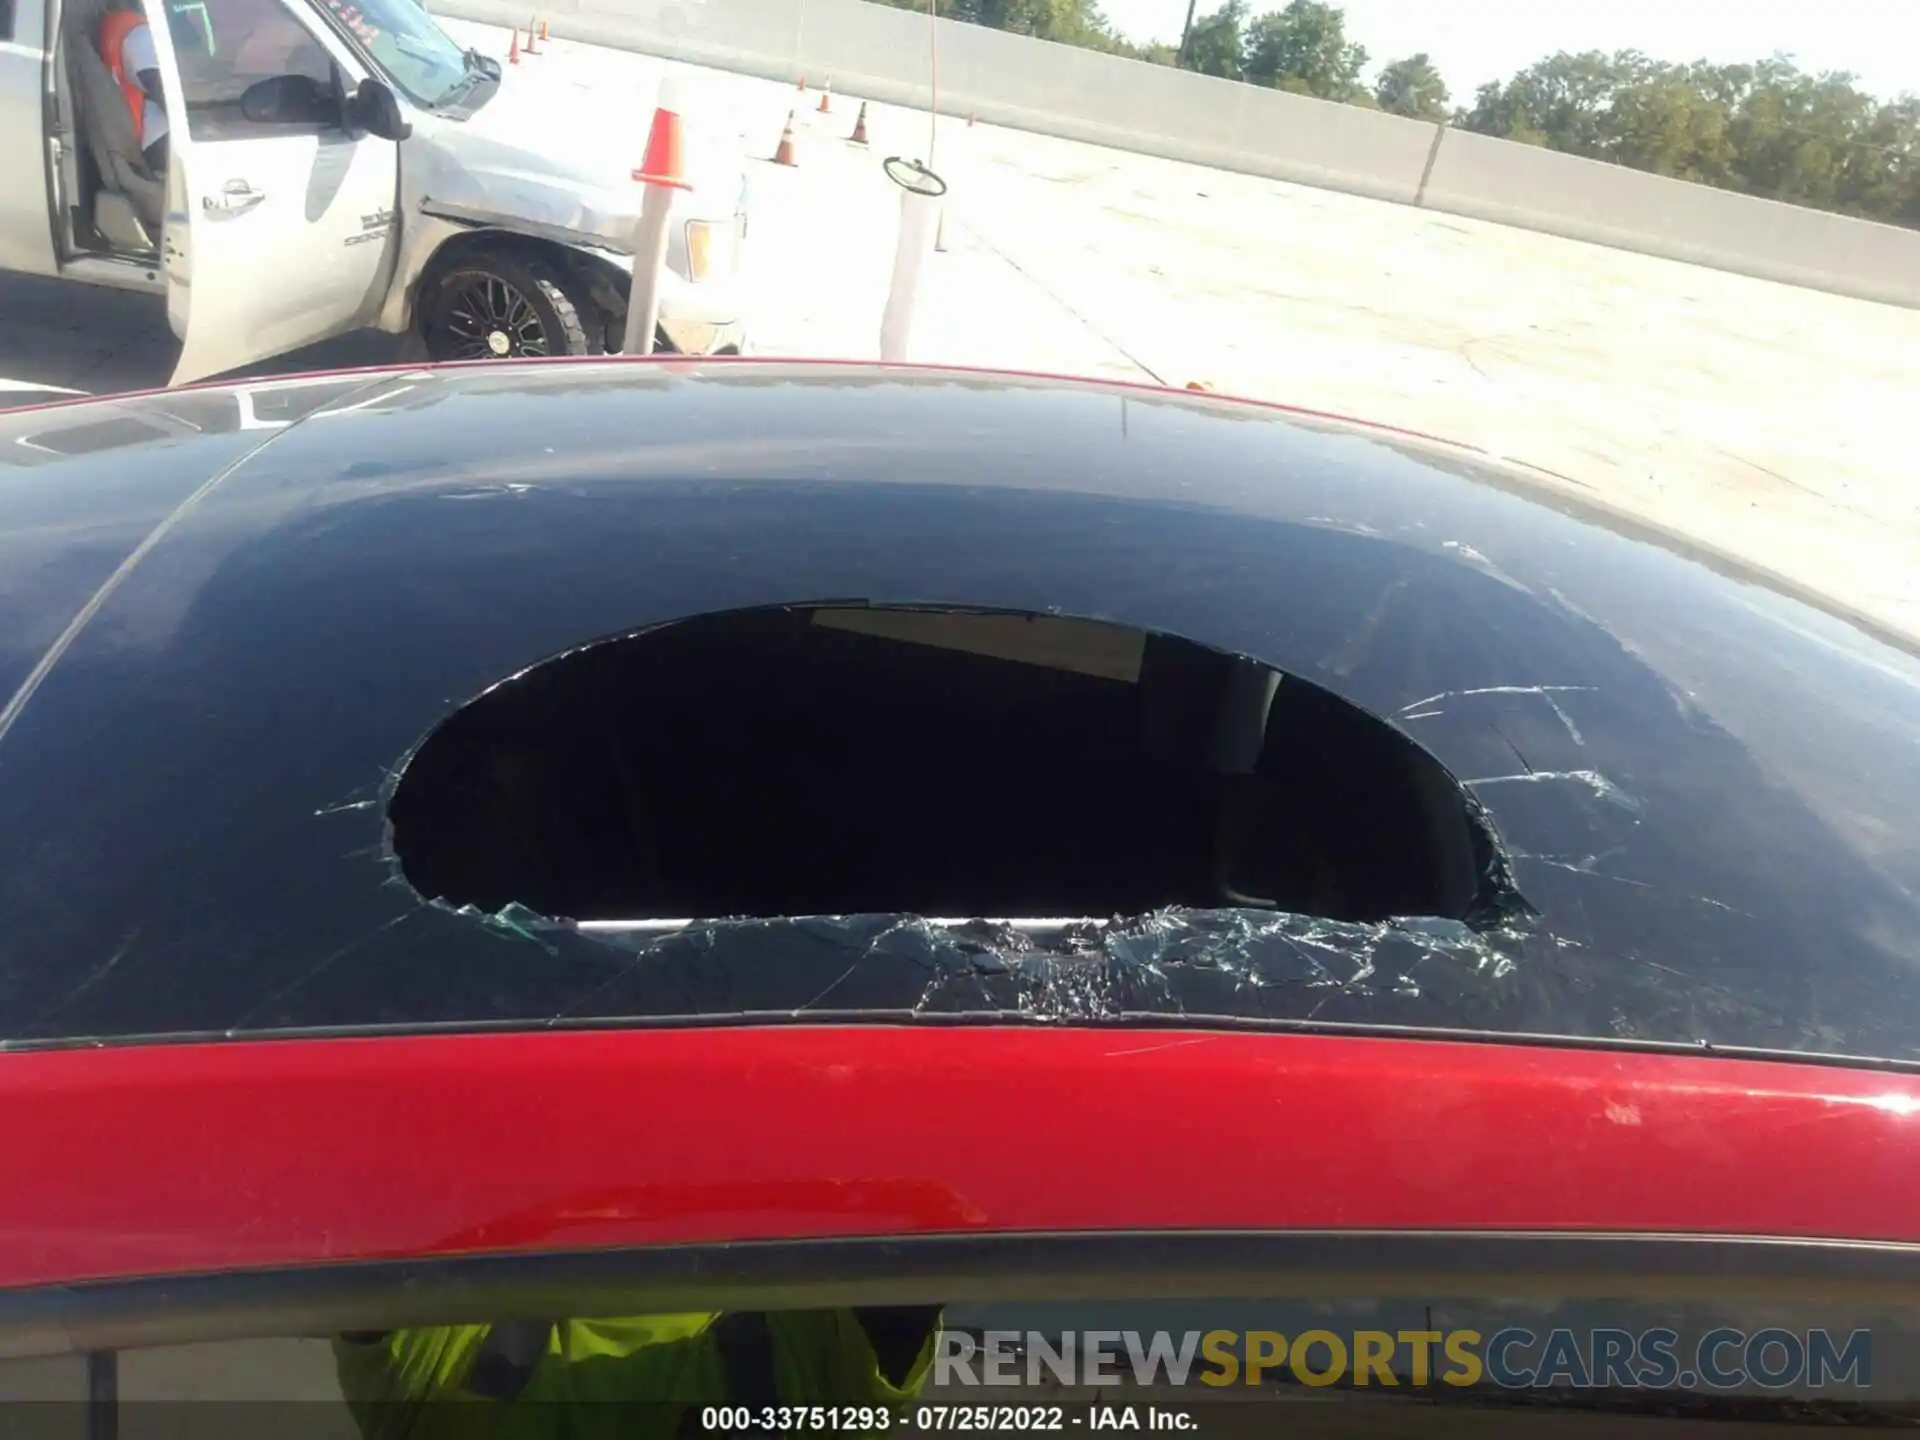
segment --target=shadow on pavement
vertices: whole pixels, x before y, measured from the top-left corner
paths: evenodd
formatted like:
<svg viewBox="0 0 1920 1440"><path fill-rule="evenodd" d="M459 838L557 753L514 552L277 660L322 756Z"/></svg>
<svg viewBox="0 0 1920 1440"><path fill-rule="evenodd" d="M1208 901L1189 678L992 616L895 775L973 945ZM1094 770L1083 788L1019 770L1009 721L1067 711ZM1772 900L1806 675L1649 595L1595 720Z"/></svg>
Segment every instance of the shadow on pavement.
<svg viewBox="0 0 1920 1440"><path fill-rule="evenodd" d="M178 356L180 345L170 331L162 297L11 274L0 274L0 379L77 390L96 395L165 387ZM232 372L230 378L251 378L394 362L399 356L398 338L363 330ZM0 387L0 410L52 398L32 391L10 392Z"/></svg>

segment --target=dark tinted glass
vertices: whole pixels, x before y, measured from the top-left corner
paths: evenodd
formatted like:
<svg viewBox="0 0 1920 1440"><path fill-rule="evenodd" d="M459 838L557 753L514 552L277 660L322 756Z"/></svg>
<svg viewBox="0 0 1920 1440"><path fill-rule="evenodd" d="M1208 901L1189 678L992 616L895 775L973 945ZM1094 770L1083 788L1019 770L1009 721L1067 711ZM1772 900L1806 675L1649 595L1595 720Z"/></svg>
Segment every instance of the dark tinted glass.
<svg viewBox="0 0 1920 1440"><path fill-rule="evenodd" d="M192 414L205 432L72 456L10 442L0 454L31 459L0 494L0 931L8 937L0 1035L14 1043L298 1029L714 1020L777 1011L806 1019L814 996L868 1012L912 1013L929 990L923 954L970 958L973 940L924 915L880 915L840 932L728 924L671 941L528 929L521 914L430 904L401 875L387 816L401 772L446 717L489 689L580 647L701 615L780 605L911 603L1104 619L1256 661L1362 710L1436 759L1488 817L1532 922L1468 933L1345 925L1285 912L1246 962L1277 982L1213 993L1221 965L1169 967L1166 945L1047 948L1038 964L1089 971L1094 1012L1339 1026L1398 1026L1912 1060L1920 1057L1919 665L1912 655L1610 519L1513 490L1512 478L1402 441L1329 430L1274 413L980 377L899 378L754 365L706 371L586 366L344 381L338 403L258 448L226 394L118 403L99 419ZM1178 951L1242 969L1239 915L1229 913ZM899 835L906 789L861 816L873 834ZM0 422L0 439L34 442L50 420L29 415ZM1046 995L1022 958L1001 990ZM907 814L921 834L949 817ZM1040 821L1016 808L1006 833Z"/></svg>

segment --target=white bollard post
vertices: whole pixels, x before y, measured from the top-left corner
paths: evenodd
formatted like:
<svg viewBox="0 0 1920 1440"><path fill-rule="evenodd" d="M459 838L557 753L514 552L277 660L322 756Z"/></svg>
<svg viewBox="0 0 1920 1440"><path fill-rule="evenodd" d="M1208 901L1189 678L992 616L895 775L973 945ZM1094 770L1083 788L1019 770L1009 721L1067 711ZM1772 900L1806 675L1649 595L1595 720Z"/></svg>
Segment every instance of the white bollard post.
<svg viewBox="0 0 1920 1440"><path fill-rule="evenodd" d="M916 162L894 157L885 162L886 173L903 189L900 222L892 279L881 323L880 350L882 361L897 363L907 359L920 278L934 241L946 186L940 178Z"/></svg>
<svg viewBox="0 0 1920 1440"><path fill-rule="evenodd" d="M663 81L641 168L633 172L633 178L644 185L640 213L634 230L632 279L621 353L644 356L654 352L660 305L660 278L666 256L669 222L676 190L689 188L684 177L684 143L678 99L671 81Z"/></svg>
<svg viewBox="0 0 1920 1440"><path fill-rule="evenodd" d="M668 222L675 192L664 185L646 184L640 214L635 230L632 285L628 304L622 352L627 355L652 355L657 332L660 303L660 275L664 266L668 236Z"/></svg>

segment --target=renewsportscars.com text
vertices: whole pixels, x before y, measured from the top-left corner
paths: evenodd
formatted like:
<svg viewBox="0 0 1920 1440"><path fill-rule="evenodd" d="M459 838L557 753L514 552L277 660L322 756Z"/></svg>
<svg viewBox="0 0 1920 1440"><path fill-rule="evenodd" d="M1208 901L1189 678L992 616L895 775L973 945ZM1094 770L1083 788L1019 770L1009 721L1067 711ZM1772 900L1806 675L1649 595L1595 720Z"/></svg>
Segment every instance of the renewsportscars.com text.
<svg viewBox="0 0 1920 1440"><path fill-rule="evenodd" d="M1274 1331L1145 1332L1131 1331L1034 1332L1030 1331L941 1332L932 1377L936 1385L984 1386L1121 1384L1219 1387L1291 1381L1311 1386L1466 1387L1489 1384L1508 1389L1551 1387L1710 1390L1815 1388L1865 1390L1871 1383L1871 1332L1717 1329L1686 1341L1675 1329L1556 1329L1544 1332L1511 1327L1486 1334L1475 1330L1331 1331L1317 1328L1290 1336Z"/></svg>

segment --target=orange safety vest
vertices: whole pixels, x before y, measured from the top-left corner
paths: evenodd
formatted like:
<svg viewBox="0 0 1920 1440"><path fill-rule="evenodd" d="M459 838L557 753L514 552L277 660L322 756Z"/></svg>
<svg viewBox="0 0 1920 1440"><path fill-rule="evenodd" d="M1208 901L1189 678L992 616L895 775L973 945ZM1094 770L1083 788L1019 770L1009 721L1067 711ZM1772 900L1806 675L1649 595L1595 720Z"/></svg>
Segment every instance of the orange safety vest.
<svg viewBox="0 0 1920 1440"><path fill-rule="evenodd" d="M143 15L133 9L109 12L102 21L99 37L100 53L129 108L137 139L145 145L144 122L147 97L136 76L129 74L124 62L124 43L129 34L147 23Z"/></svg>

